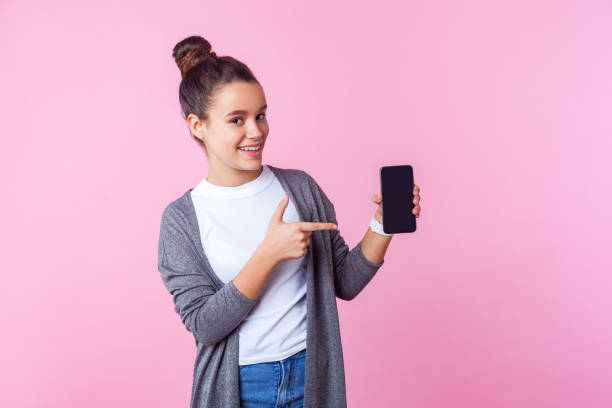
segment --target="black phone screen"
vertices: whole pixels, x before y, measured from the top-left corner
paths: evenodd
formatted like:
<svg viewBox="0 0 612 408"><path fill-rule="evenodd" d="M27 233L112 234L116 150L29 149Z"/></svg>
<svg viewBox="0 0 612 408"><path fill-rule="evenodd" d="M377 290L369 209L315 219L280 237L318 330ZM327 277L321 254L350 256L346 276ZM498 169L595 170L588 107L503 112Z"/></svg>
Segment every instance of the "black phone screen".
<svg viewBox="0 0 612 408"><path fill-rule="evenodd" d="M409 232L414 232L416 229L416 217L412 212L415 205L413 202L414 179L412 166L408 165L399 165L395 166L384 166L380 168L380 179L382 199L383 227L384 232L390 234Z"/></svg>

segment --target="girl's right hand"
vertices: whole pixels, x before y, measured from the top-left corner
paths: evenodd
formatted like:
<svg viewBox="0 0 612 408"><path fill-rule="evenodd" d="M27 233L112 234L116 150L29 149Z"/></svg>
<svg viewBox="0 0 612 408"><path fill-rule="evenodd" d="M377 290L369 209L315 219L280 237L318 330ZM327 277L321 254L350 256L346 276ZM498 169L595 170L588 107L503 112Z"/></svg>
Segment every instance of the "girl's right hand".
<svg viewBox="0 0 612 408"><path fill-rule="evenodd" d="M309 246L311 232L317 230L334 230L338 228L336 224L331 223L313 222L301 222L285 223L282 219L285 210L289 202L289 198L286 193L272 216L263 243L269 255L277 261L289 258L299 258L305 255Z"/></svg>

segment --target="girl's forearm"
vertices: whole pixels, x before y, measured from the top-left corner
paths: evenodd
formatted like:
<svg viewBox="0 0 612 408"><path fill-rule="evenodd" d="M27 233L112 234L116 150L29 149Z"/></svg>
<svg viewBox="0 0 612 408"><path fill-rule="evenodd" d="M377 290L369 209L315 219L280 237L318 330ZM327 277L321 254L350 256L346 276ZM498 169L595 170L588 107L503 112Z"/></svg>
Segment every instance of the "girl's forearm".
<svg viewBox="0 0 612 408"><path fill-rule="evenodd" d="M388 246L393 236L386 236L378 234L372 231L369 226L361 242L361 250L365 257L372 263L379 264L383 261Z"/></svg>
<svg viewBox="0 0 612 408"><path fill-rule="evenodd" d="M266 246L262 242L256 249L245 265L232 281L235 287L246 297L251 300L257 300L262 289L270 274L276 265L278 261L270 256Z"/></svg>

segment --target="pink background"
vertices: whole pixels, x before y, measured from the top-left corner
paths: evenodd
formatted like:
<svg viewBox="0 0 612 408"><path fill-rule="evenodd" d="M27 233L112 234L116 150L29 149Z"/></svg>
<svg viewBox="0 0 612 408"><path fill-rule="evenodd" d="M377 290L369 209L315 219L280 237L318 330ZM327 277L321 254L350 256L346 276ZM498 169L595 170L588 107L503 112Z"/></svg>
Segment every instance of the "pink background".
<svg viewBox="0 0 612 408"><path fill-rule="evenodd" d="M0 5L2 143L3 271L0 407L188 407L195 349L193 337L182 325L156 268L160 213L166 205L208 174L206 158L189 135L178 104L179 71L170 55L175 43L194 33L209 39L218 55L231 55L247 63L264 85L271 129L263 163L306 170L318 180L335 204L341 231L351 248L360 240L376 207L370 196L378 191L378 169L382 165L411 164L422 193L422 210L416 233L395 235L379 274L353 302L338 301L346 363L348 407L612 407L612 263L610 257L612 145L612 4L608 1L354 1L133 2L32 2L11 0Z"/></svg>

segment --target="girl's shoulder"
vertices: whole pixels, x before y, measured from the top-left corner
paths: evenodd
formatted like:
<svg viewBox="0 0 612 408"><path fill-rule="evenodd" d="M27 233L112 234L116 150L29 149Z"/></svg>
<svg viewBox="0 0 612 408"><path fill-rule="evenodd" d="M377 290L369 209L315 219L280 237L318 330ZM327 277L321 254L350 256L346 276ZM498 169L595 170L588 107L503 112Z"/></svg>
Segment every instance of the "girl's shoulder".
<svg viewBox="0 0 612 408"><path fill-rule="evenodd" d="M283 168L274 166L267 164L267 165L273 172L277 177L286 179L288 181L294 183L298 182L306 183L315 182L312 176L304 170L300 169L292 168Z"/></svg>
<svg viewBox="0 0 612 408"><path fill-rule="evenodd" d="M178 197L174 199L165 206L162 212L161 221L162 225L162 229L171 225L177 226L187 224L191 222L194 214L193 203L191 197L191 187Z"/></svg>

